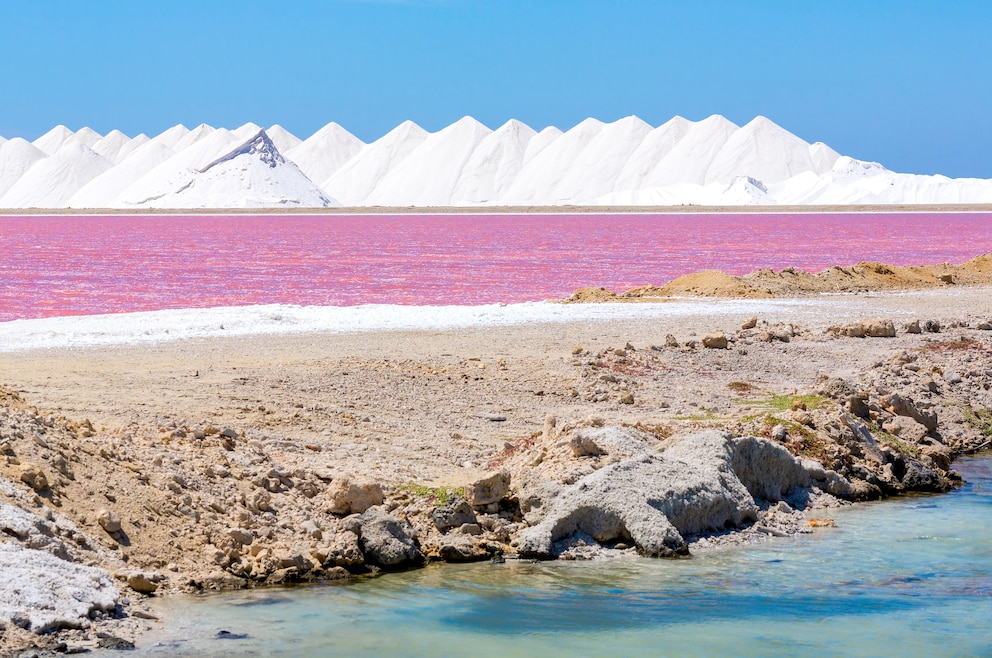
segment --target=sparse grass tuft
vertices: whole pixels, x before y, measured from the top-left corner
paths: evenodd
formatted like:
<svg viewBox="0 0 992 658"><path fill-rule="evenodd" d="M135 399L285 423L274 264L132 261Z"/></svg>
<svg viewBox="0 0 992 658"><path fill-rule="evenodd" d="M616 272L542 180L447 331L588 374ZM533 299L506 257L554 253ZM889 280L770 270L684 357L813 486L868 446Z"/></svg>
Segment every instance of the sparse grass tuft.
<svg viewBox="0 0 992 658"><path fill-rule="evenodd" d="M673 428L667 425L653 424L647 424L639 422L633 424L623 423L623 426L645 432L654 436L660 440L664 440L672 436L673 432Z"/></svg>
<svg viewBox="0 0 992 658"><path fill-rule="evenodd" d="M417 498L426 499L434 503L435 507L442 507L450 503L452 499L465 496L465 490L461 487L432 487L424 485L406 484L397 486L397 489L408 492Z"/></svg>
<svg viewBox="0 0 992 658"><path fill-rule="evenodd" d="M749 392L753 389L752 385L748 383L739 381L734 381L729 383L728 383L727 387L733 392L739 395L743 395Z"/></svg>

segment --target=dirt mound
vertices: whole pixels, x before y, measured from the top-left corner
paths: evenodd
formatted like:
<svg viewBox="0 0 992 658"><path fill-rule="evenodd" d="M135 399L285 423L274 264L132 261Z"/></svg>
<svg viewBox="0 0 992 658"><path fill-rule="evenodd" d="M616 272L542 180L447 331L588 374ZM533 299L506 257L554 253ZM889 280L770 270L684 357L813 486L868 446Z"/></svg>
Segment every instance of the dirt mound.
<svg viewBox="0 0 992 658"><path fill-rule="evenodd" d="M655 290L655 296L694 296L717 297L742 297L753 298L773 296L772 292L755 286L741 277L736 277L717 270L704 270L699 272L680 277Z"/></svg>
<svg viewBox="0 0 992 658"><path fill-rule="evenodd" d="M644 301L650 298L679 297L685 296L746 298L797 297L829 293L856 293L863 292L928 289L962 285L967 286L992 285L992 254L985 254L959 265L946 263L920 266L898 266L868 261L848 267L834 266L815 274L789 267L782 270L762 269L740 277L727 274L718 270L704 270L677 278L661 287L643 286L618 295L601 288L587 288L577 291L565 302Z"/></svg>

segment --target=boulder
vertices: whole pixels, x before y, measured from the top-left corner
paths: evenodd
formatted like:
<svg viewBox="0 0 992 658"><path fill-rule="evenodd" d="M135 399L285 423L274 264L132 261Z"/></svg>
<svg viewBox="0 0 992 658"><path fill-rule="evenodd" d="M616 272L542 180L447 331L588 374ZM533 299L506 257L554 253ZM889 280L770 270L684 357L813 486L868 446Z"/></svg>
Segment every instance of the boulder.
<svg viewBox="0 0 992 658"><path fill-rule="evenodd" d="M705 348L714 349L727 349L729 343L726 335L722 332L718 332L704 335L701 342Z"/></svg>
<svg viewBox="0 0 992 658"><path fill-rule="evenodd" d="M564 539L582 532L600 543L621 542L635 544L641 553L650 556L669 556L688 553L684 535L718 530L755 519L758 511L754 496L774 500L795 493L797 488L809 485L810 479L800 463L783 448L766 439L747 437L737 439L726 433L710 431L679 438L662 454L640 454L600 469L567 487L552 501L542 520L521 532L517 542L518 552L524 556L551 558Z"/></svg>
<svg viewBox="0 0 992 658"><path fill-rule="evenodd" d="M508 491L510 483L510 474L505 471L488 474L469 483L465 488L465 496L469 504L476 507L495 503L502 499Z"/></svg>
<svg viewBox="0 0 992 658"><path fill-rule="evenodd" d="M354 481L347 477L337 477L328 488L327 495L328 501L325 510L331 514L344 515L355 513L360 514L372 507L383 503L384 498L382 488L378 483L367 481Z"/></svg>
<svg viewBox="0 0 992 658"><path fill-rule="evenodd" d="M360 528L359 542L366 562L387 569L396 569L424 563L424 557L416 541L412 536L413 530L409 524L392 516L381 505L368 508L359 518Z"/></svg>
<svg viewBox="0 0 992 658"><path fill-rule="evenodd" d="M477 518L472 507L467 501L462 498L455 498L447 505L434 509L430 514L432 520L436 528L442 532L467 524L476 523Z"/></svg>
<svg viewBox="0 0 992 658"><path fill-rule="evenodd" d="M926 413L920 410L912 400L894 393L881 397L880 402L881 406L897 416L904 416L909 417L924 426L930 432L937 430L937 415L933 412Z"/></svg>
<svg viewBox="0 0 992 658"><path fill-rule="evenodd" d="M928 433L927 428L913 419L907 416L895 416L891 419L883 424L883 429L893 435L918 444Z"/></svg>
<svg viewBox="0 0 992 658"><path fill-rule="evenodd" d="M121 520L118 514L112 510L102 509L97 513L96 519L101 528L108 533L114 533L120 531L122 526Z"/></svg>
<svg viewBox="0 0 992 658"><path fill-rule="evenodd" d="M906 459L905 464L905 472L900 481L905 488L910 491L941 492L949 490L948 484L934 469L915 460Z"/></svg>

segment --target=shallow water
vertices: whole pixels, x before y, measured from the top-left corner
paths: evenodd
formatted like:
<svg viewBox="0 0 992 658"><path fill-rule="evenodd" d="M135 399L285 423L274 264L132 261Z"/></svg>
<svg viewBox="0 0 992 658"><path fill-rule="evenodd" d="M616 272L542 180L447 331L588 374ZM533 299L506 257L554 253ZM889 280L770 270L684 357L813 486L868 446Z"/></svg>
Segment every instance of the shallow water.
<svg viewBox="0 0 992 658"><path fill-rule="evenodd" d="M177 309L274 304L348 306L359 304L458 305L523 302L565 297L581 286L598 286L621 291L645 284L659 284L699 269L720 269L734 274L791 266L812 271L871 259L898 265L962 262L992 249L992 213L779 213L736 214L420 215L398 216L348 215L0 216L0 322L19 319Z"/></svg>
<svg viewBox="0 0 992 658"><path fill-rule="evenodd" d="M533 656L615 655L734 656L992 656L992 456L960 460L956 466L970 484L945 496L913 497L837 510L833 515L839 527L792 539L777 539L746 547L709 551L684 560L633 559L604 563L527 563L444 565L347 584L264 590L160 600L157 608L167 622L166 630L141 639L139 655ZM222 629L239 639L219 638Z"/></svg>

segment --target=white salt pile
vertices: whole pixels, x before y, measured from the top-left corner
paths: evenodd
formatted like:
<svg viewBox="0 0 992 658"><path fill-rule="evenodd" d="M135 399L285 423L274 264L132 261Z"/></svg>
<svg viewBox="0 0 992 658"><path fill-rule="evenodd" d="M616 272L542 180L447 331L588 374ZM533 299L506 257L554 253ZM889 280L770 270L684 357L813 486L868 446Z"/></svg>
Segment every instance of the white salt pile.
<svg viewBox="0 0 992 658"><path fill-rule="evenodd" d="M608 124L589 118L565 132L551 126L539 132L514 119L494 131L468 116L433 134L408 121L368 145L333 121L303 141L277 124L265 130L251 122L231 131L202 124L190 130L179 124L150 139L143 134L131 139L115 129L103 137L87 127L74 132L60 125L31 143L19 138L0 140L0 208L207 208L369 206L518 206L613 205L626 206L703 205L992 204L992 180L894 173L877 164L843 157L824 143L810 144L762 116L740 127L718 114L697 122L677 117L656 128L632 116Z"/></svg>

